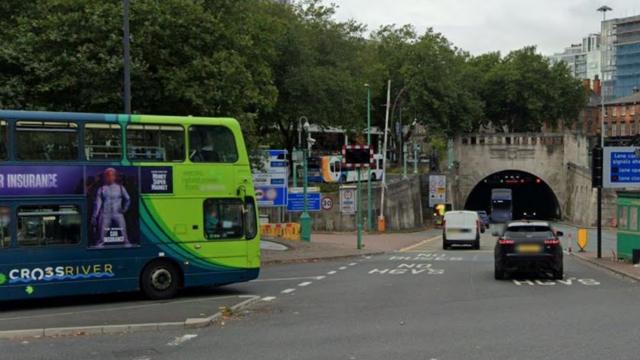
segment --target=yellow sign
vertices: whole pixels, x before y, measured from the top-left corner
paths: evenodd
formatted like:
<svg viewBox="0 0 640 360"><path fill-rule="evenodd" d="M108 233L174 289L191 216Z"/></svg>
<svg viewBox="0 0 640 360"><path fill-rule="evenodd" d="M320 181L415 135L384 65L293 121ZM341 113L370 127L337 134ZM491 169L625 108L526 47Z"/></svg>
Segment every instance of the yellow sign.
<svg viewBox="0 0 640 360"><path fill-rule="evenodd" d="M578 230L577 243L578 247L579 245L580 251L584 251L588 244L588 233L587 229L580 229Z"/></svg>

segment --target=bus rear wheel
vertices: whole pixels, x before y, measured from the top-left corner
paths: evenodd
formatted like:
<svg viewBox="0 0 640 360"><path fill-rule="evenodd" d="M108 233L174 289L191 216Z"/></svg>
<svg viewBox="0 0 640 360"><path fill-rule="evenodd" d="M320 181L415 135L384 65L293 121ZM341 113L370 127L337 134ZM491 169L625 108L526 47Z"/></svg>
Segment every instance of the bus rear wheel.
<svg viewBox="0 0 640 360"><path fill-rule="evenodd" d="M144 269L141 276L141 287L144 294L149 298L155 300L169 299L175 296L179 290L180 280L180 274L176 266L169 261L157 260L147 265Z"/></svg>

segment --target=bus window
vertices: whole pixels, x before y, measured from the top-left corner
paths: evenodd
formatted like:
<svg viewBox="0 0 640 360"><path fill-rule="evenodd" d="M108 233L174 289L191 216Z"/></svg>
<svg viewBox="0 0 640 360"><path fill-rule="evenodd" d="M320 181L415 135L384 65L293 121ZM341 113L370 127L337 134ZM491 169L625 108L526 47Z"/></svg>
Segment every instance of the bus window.
<svg viewBox="0 0 640 360"><path fill-rule="evenodd" d="M6 146L8 138L7 133L7 123L4 121L0 121L0 160L6 160L7 158L7 148Z"/></svg>
<svg viewBox="0 0 640 360"><path fill-rule="evenodd" d="M11 236L10 230L11 218L11 212L9 207L0 207L0 248L6 248L10 246Z"/></svg>
<svg viewBox="0 0 640 360"><path fill-rule="evenodd" d="M185 154L184 131L183 127L176 125L155 125L133 124L127 126L127 155L130 160L145 161L174 162L180 162L184 160Z"/></svg>
<svg viewBox="0 0 640 360"><path fill-rule="evenodd" d="M207 240L230 239L239 239L243 237L243 205L240 200L222 199L207 199L204 203L204 225L205 237Z"/></svg>
<svg viewBox="0 0 640 360"><path fill-rule="evenodd" d="M228 128L221 126L189 126L189 140L190 144L189 153L189 159L193 162L218 163L235 163L238 159L238 155L234 135Z"/></svg>
<svg viewBox="0 0 640 360"><path fill-rule="evenodd" d="M121 127L117 124L109 124L89 123L85 125L85 131L84 135L85 139L84 152L87 160L120 160L122 156L121 143Z"/></svg>
<svg viewBox="0 0 640 360"><path fill-rule="evenodd" d="M78 244L81 236L81 217L78 207L74 205L30 205L18 207L18 246L30 247L35 246L60 245Z"/></svg>
<svg viewBox="0 0 640 360"><path fill-rule="evenodd" d="M257 216L255 203L252 198L246 198L245 202L246 206L245 221L245 238L249 240L255 238L257 235L258 229L256 220Z"/></svg>
<svg viewBox="0 0 640 360"><path fill-rule="evenodd" d="M16 134L17 156L18 160L37 161L55 161L78 160L78 137L77 124L69 122L50 122L18 121L16 124Z"/></svg>

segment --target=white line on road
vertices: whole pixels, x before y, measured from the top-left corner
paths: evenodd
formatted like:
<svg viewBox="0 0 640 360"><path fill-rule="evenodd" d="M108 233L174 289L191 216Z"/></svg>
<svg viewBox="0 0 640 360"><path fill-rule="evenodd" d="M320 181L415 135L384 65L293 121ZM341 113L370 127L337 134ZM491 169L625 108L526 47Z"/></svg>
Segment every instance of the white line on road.
<svg viewBox="0 0 640 360"><path fill-rule="evenodd" d="M286 294L287 294L291 293L295 291L295 288L288 288L290 289L286 289L281 292L281 293Z"/></svg>
<svg viewBox="0 0 640 360"><path fill-rule="evenodd" d="M266 296L268 297L264 297L260 300L267 302L268 302L272 301L276 299L276 297L272 296Z"/></svg>
<svg viewBox="0 0 640 360"><path fill-rule="evenodd" d="M185 334L185 335L178 337L177 337L172 341L166 344L169 346L178 346L182 344L187 341L191 340L197 337L199 335L193 334Z"/></svg>
<svg viewBox="0 0 640 360"><path fill-rule="evenodd" d="M337 271L331 271L327 272L328 275L332 275L337 273Z"/></svg>
<svg viewBox="0 0 640 360"><path fill-rule="evenodd" d="M297 285L300 287L305 287L313 283L311 282L303 282Z"/></svg>
<svg viewBox="0 0 640 360"><path fill-rule="evenodd" d="M407 252L414 249L433 241L439 239L441 239L441 235L436 235L438 236L435 236L426 240L420 242L416 244L408 246L399 250L401 252Z"/></svg>
<svg viewBox="0 0 640 360"><path fill-rule="evenodd" d="M358 264L354 262L352 263L350 263L349 266L354 266Z"/></svg>
<svg viewBox="0 0 640 360"><path fill-rule="evenodd" d="M340 270L345 270L348 268L345 266L343 266L338 269Z"/></svg>
<svg viewBox="0 0 640 360"><path fill-rule="evenodd" d="M323 275L322 276L318 276L317 275L316 280L322 280L326 278L327 277Z"/></svg>

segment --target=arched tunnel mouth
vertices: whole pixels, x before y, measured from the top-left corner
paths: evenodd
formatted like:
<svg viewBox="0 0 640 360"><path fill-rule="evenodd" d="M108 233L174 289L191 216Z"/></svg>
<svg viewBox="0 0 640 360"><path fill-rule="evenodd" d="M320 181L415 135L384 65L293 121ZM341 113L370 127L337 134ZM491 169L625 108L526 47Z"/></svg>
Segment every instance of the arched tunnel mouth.
<svg viewBox="0 0 640 360"><path fill-rule="evenodd" d="M478 183L473 189L467 198L465 205L465 210L485 210L487 214L491 214L491 195L493 189L510 189L512 193L512 216L514 220L518 219L561 220L561 210L557 197L551 188L546 182L535 175L530 173L518 170L506 170L489 175Z"/></svg>

